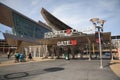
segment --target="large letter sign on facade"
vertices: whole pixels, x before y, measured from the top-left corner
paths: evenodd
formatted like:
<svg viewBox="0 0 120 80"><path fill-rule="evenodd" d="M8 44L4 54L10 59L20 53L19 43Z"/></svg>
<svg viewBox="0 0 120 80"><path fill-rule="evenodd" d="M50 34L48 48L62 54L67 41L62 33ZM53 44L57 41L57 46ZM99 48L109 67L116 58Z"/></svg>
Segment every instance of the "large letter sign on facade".
<svg viewBox="0 0 120 80"><path fill-rule="evenodd" d="M66 41L58 41L57 44L58 46L62 46L71 45L70 40Z"/></svg>
<svg viewBox="0 0 120 80"><path fill-rule="evenodd" d="M75 40L69 40L67 41L59 41L57 42L57 46L64 46L73 45L77 45L77 41Z"/></svg>

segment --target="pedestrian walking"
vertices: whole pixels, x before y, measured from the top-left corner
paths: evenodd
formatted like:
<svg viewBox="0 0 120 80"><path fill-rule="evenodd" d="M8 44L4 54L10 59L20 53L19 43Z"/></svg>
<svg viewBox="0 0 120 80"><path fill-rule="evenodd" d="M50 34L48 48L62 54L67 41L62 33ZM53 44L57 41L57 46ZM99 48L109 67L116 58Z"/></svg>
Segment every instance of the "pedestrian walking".
<svg viewBox="0 0 120 80"><path fill-rule="evenodd" d="M20 61L21 63L23 60L23 54L21 52L19 57Z"/></svg>
<svg viewBox="0 0 120 80"><path fill-rule="evenodd" d="M15 54L15 62L19 62L19 53L17 51Z"/></svg>
<svg viewBox="0 0 120 80"><path fill-rule="evenodd" d="M67 60L71 59L69 58L69 54L68 47L64 47L64 56L66 60Z"/></svg>
<svg viewBox="0 0 120 80"><path fill-rule="evenodd" d="M31 52L30 54L29 52L28 57L31 61L32 57Z"/></svg>

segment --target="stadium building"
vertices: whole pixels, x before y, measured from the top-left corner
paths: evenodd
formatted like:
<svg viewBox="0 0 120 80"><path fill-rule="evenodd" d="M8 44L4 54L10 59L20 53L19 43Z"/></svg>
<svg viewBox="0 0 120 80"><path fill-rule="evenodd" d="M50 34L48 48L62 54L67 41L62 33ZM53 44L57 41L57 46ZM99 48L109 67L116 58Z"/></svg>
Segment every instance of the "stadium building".
<svg viewBox="0 0 120 80"><path fill-rule="evenodd" d="M99 48L98 44L100 44L96 42L96 35L94 34L86 34L78 31L69 26L61 21L46 10L43 8L42 7L41 13L47 24L44 23L40 21L36 22L20 13L1 3L0 4L0 23L1 23L11 28L12 28L12 33L3 33L5 40L1 41L2 42L5 42L8 46L7 45L5 50L3 46L1 42L1 51L2 52L7 52L13 49L12 51L14 52L14 50L21 52L25 52L27 56L30 51L32 53L33 57L43 57L62 58L65 53L69 53L69 57L72 58L86 58L90 59L92 58L99 57ZM111 32L103 32L102 34L101 32L102 48L102 52L103 54L107 52L112 53L116 51L115 49L116 49L112 43ZM112 56L112 54L110 54L109 58L113 57Z"/></svg>

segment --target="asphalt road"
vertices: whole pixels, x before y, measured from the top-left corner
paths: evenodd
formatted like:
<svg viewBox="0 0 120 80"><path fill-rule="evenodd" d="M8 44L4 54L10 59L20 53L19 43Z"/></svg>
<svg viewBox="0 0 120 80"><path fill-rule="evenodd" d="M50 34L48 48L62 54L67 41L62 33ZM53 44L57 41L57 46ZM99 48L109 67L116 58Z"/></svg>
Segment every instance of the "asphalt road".
<svg viewBox="0 0 120 80"><path fill-rule="evenodd" d="M120 80L120 78L115 75L111 70L109 67L109 60L104 60L103 63L104 68L102 69L98 68L100 67L100 61L98 60L91 60L93 61L83 60L55 60L53 61L37 62L24 63L20 64L13 65L9 66L0 67L0 80Z"/></svg>

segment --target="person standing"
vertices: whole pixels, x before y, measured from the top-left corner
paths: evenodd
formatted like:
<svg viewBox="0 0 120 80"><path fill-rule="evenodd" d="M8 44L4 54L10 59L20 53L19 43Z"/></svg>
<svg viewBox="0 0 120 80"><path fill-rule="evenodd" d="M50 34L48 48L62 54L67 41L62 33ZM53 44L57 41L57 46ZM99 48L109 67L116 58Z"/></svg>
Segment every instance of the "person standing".
<svg viewBox="0 0 120 80"><path fill-rule="evenodd" d="M20 61L21 63L23 60L23 54L21 52L19 57Z"/></svg>
<svg viewBox="0 0 120 80"><path fill-rule="evenodd" d="M31 61L32 57L31 53L29 53L28 57Z"/></svg>
<svg viewBox="0 0 120 80"><path fill-rule="evenodd" d="M19 53L17 51L15 54L15 62L19 62Z"/></svg>
<svg viewBox="0 0 120 80"><path fill-rule="evenodd" d="M68 47L64 47L64 55L66 60L69 60L69 54Z"/></svg>

